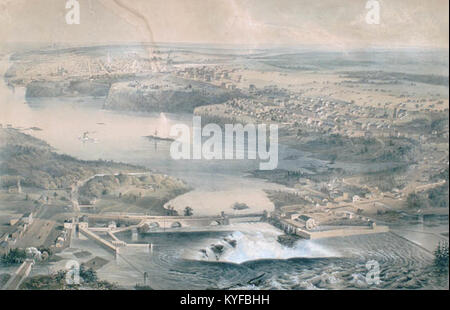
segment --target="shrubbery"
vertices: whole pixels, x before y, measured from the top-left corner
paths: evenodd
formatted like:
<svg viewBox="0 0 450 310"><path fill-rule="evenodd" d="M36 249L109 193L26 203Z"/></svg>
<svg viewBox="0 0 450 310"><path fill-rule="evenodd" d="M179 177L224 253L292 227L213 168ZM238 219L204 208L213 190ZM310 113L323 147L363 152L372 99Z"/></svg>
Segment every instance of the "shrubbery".
<svg viewBox="0 0 450 310"><path fill-rule="evenodd" d="M5 254L0 257L0 263L4 265L15 265L23 263L26 259L26 254L25 250L19 249L12 249L7 253Z"/></svg>
<svg viewBox="0 0 450 310"><path fill-rule="evenodd" d="M440 271L444 271L448 270L449 262L449 249L447 241L442 243L440 242L434 253L435 257L434 262L435 267L437 267Z"/></svg>

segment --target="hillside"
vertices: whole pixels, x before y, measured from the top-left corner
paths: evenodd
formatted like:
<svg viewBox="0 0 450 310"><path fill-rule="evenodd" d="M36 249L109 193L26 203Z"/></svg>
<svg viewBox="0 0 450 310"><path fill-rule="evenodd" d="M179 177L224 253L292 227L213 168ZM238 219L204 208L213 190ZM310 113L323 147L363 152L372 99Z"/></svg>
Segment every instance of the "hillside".
<svg viewBox="0 0 450 310"><path fill-rule="evenodd" d="M82 161L67 155L58 154L45 142L28 135L22 133L18 130L14 129L0 129L0 184L3 189L17 184L17 179L21 179L21 185L43 189L57 189L68 188L77 181L85 179L99 173L136 172L141 172L146 170L143 168L130 165L99 160L97 161Z"/></svg>

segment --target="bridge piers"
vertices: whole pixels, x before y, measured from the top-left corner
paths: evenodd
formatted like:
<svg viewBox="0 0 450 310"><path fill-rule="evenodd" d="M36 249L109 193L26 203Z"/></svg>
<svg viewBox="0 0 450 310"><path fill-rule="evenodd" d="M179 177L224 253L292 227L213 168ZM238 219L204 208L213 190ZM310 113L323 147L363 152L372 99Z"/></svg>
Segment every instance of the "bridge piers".
<svg viewBox="0 0 450 310"><path fill-rule="evenodd" d="M138 240L138 232L137 228L134 228L131 230L132 234L132 240L133 242L137 242Z"/></svg>

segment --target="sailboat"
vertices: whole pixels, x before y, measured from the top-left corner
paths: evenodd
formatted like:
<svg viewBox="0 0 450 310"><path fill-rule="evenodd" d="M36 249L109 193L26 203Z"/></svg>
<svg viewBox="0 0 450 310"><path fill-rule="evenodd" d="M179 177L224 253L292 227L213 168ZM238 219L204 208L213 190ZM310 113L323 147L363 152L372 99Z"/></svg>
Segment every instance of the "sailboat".
<svg viewBox="0 0 450 310"><path fill-rule="evenodd" d="M82 136L79 136L79 140L80 140L84 143L89 142L94 143L98 143L98 140L96 138L92 138L89 136L89 132L87 131L85 132L84 132Z"/></svg>

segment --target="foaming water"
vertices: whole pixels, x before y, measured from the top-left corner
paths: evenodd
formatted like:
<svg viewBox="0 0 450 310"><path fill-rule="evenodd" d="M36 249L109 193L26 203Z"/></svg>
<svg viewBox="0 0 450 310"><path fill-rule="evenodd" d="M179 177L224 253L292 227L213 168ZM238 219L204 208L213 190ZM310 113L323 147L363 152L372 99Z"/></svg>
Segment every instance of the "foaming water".
<svg viewBox="0 0 450 310"><path fill-rule="evenodd" d="M282 260L292 258L309 258L332 257L338 257L341 255L336 251L325 247L311 240L300 240L295 243L293 247L288 247L279 243L276 238L283 233L266 223L259 223L257 224L242 224L236 227L238 230L220 239L211 240L209 239L204 241L204 246L190 258L211 261L227 262L239 264L250 261L265 259L278 259Z"/></svg>
<svg viewBox="0 0 450 310"><path fill-rule="evenodd" d="M251 234L245 234L238 232L231 235L231 238L236 238L237 243L236 248L226 252L220 259L220 261L239 263L261 259L287 259L297 257L306 257L310 258L317 257L335 257L339 255L334 251L329 250L317 244L313 241L306 241L298 242L291 248L281 245L274 237L265 238L261 233Z"/></svg>

